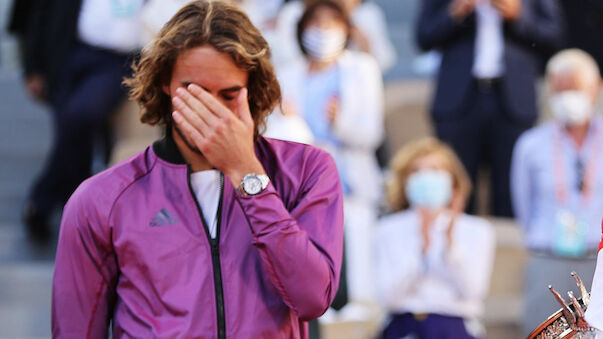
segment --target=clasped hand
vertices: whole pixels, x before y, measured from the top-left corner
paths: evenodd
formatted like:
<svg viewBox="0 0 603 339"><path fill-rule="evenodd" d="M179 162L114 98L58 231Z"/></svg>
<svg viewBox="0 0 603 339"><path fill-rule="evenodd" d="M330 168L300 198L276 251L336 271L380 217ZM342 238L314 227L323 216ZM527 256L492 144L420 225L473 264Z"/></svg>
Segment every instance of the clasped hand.
<svg viewBox="0 0 603 339"><path fill-rule="evenodd" d="M521 0L483 0L485 1L489 1L494 9L496 9L504 20L513 20L518 18L521 13L522 8L522 4ZM449 9L450 15L456 20L461 21L470 14L475 11L475 6L480 0L452 0Z"/></svg>

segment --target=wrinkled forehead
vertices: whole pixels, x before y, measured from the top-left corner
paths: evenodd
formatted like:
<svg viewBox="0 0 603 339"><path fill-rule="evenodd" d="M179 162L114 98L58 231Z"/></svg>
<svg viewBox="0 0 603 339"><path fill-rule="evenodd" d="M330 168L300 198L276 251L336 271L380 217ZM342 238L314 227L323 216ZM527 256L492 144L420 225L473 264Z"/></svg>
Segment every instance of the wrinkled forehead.
<svg viewBox="0 0 603 339"><path fill-rule="evenodd" d="M548 74L547 81L550 87L553 92L569 91L572 90L589 91L593 84L590 75L586 74L585 70L579 67L565 68L564 70Z"/></svg>

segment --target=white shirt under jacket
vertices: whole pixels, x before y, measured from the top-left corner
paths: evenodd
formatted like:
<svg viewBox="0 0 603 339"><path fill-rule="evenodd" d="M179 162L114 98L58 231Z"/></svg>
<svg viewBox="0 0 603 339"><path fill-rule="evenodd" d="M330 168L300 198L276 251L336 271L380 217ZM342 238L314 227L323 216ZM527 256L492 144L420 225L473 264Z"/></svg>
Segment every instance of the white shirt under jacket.
<svg viewBox="0 0 603 339"><path fill-rule="evenodd" d="M447 249L445 233L450 223L450 213L444 212L436 218L430 236L431 245L424 257L421 252L422 244L421 223L418 213L413 210L407 210L383 217L377 229L375 241L378 298L390 313L432 313L451 316L458 316L467 319L479 317L483 312L483 301L488 292L495 250L495 237L491 224L484 219L463 214L457 216L454 227L451 248Z"/></svg>

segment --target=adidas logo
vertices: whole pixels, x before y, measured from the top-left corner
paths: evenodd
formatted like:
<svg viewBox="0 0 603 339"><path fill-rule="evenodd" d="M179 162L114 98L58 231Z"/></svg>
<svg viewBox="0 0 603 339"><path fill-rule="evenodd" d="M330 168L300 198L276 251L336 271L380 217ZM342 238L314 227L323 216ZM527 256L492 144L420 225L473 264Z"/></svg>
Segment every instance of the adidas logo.
<svg viewBox="0 0 603 339"><path fill-rule="evenodd" d="M150 222L149 224L151 227L155 227L168 225L177 223L178 219L174 218L164 207Z"/></svg>

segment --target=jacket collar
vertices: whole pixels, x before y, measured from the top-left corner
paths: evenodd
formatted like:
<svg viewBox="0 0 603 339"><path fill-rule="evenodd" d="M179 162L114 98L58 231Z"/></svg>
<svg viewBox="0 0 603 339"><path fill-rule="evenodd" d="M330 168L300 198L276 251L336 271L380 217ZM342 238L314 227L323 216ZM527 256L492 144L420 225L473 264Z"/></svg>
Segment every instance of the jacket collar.
<svg viewBox="0 0 603 339"><path fill-rule="evenodd" d="M171 128L166 128L164 137L154 142L152 146L154 153L160 158L170 163L179 164L186 164L186 163L179 150L173 138L172 132Z"/></svg>

